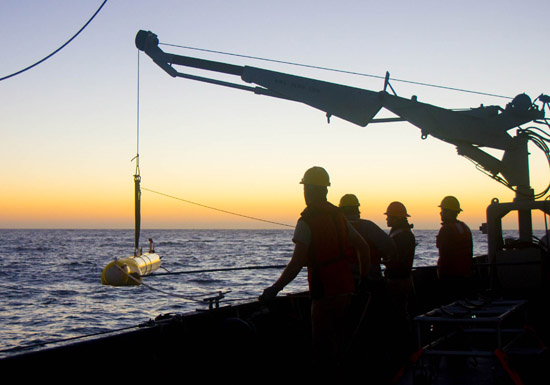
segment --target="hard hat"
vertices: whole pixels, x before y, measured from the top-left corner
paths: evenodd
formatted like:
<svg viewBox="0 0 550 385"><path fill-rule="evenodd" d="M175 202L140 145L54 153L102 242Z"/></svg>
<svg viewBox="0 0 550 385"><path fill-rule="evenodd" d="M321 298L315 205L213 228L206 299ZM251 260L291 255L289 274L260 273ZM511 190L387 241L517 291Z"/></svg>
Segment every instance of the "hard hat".
<svg viewBox="0 0 550 385"><path fill-rule="evenodd" d="M320 186L330 186L329 176L325 169L321 167L315 166L306 171L300 183L300 184L304 184Z"/></svg>
<svg viewBox="0 0 550 385"><path fill-rule="evenodd" d="M347 194L343 196L342 196L340 200L339 207L356 207L360 206L360 204L357 197L353 194Z"/></svg>
<svg viewBox="0 0 550 385"><path fill-rule="evenodd" d="M396 217L410 217L410 215L408 215L407 211L404 205L400 202L391 202L387 209L386 213L383 213L386 215Z"/></svg>
<svg viewBox="0 0 550 385"><path fill-rule="evenodd" d="M440 208L459 212L463 210L460 207L459 201L453 196L447 196L441 201L441 203L439 206Z"/></svg>

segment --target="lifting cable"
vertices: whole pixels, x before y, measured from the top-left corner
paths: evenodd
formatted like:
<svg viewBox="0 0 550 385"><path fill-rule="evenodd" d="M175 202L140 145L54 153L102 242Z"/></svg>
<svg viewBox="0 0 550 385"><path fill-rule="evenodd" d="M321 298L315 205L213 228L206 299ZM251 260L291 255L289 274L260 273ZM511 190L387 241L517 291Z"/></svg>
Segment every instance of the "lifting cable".
<svg viewBox="0 0 550 385"><path fill-rule="evenodd" d="M140 102L140 72L139 51L138 49L137 60L137 86L136 131L136 156L132 160L136 160L136 167L134 177L135 206L135 233L134 252L134 256L137 256L139 252L139 243L141 219L141 193L140 184L141 180L139 164L139 125L140 123L139 118L140 110L139 112Z"/></svg>
<svg viewBox="0 0 550 385"><path fill-rule="evenodd" d="M342 70L319 66L298 63L252 56L226 52L206 49L180 45L165 43L158 43L162 45L191 50L201 51L204 52L239 57L249 59L271 62L276 63L296 66L327 71L335 72L359 76L381 79L386 79L386 76L375 75L364 73L345 70ZM402 79L388 78L387 80L429 87L444 89L454 91L469 93L494 97L509 99L513 99L512 97L495 94L476 91L433 84Z"/></svg>
<svg viewBox="0 0 550 385"><path fill-rule="evenodd" d="M47 56L35 63L25 68L10 75L5 76L0 79L2 81L9 78L20 74L40 64L48 59L57 53L66 46L82 32L90 23L96 16L106 3L108 0L104 0L101 5L93 15L76 34L72 37L65 43Z"/></svg>

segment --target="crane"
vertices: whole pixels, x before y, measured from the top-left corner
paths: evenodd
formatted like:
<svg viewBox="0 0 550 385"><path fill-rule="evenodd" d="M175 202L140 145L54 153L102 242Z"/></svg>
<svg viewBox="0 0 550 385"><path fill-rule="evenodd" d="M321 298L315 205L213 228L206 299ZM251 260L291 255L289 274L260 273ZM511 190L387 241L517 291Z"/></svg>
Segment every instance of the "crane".
<svg viewBox="0 0 550 385"><path fill-rule="evenodd" d="M519 242L531 242L533 234L532 223L532 211L538 209L550 215L550 205L545 201L536 199L545 195L550 186L542 193L536 195L530 184L528 142L538 136L531 131L518 127L531 122L542 122L549 125L544 112L550 101L550 97L542 94L536 99L542 104L542 108L535 104L527 94L519 94L503 108L499 106L482 106L465 110L452 110L420 102L417 97L405 98L396 95L389 83L389 73L385 78L382 91L374 91L248 66L242 66L164 52L159 46L158 36L150 31L140 30L135 37L136 47L147 55L170 76L204 82L305 104L326 113L327 120L334 116L363 127L373 123L381 123L395 121L406 121L419 128L423 139L431 136L455 146L458 154L471 160L485 173L514 191L516 196L513 202L501 203L494 199L487 209L487 223L482 226L488 237L488 255L490 263L496 263L497 253L505 247L502 235L502 218L511 211L518 211ZM231 82L180 72L174 66L182 66L240 77L242 83ZM375 118L382 108L392 112L398 118ZM485 147L503 151L501 160L487 152ZM514 136L509 131L518 128Z"/></svg>

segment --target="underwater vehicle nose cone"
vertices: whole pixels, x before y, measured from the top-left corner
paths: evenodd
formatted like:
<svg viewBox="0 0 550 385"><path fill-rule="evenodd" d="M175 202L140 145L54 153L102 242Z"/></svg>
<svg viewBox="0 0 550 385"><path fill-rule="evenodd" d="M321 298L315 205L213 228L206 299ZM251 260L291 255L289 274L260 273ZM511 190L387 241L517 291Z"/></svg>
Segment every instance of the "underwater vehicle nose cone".
<svg viewBox="0 0 550 385"><path fill-rule="evenodd" d="M161 259L159 255L154 253L146 253L139 256L133 256L121 259L118 259L107 264L102 273L101 279L102 285L121 286L141 285L142 277L150 274L159 268L161 264Z"/></svg>

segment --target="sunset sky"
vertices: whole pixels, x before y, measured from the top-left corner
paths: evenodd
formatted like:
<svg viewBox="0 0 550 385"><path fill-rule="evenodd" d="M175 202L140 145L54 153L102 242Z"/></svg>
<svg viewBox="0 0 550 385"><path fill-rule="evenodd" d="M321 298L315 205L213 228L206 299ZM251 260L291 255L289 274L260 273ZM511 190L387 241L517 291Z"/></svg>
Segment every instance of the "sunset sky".
<svg viewBox="0 0 550 385"><path fill-rule="evenodd" d="M138 52L133 41L138 30L150 30L166 43L382 76L388 71L393 78L508 96L501 98L392 81L397 95L448 108L468 108L482 105L507 105L515 95L526 92L531 98L550 93L550 54L547 47L550 3L542 0L448 1L242 1L110 0L87 28L60 52L34 68L0 82L0 132L2 138L0 208L0 228L133 228L133 178L137 148ZM142 228L287 228L205 208L186 201L268 221L294 225L304 205L301 177L310 166L324 166L330 175L329 201L337 204L342 194L353 193L360 198L362 214L385 228L384 212L389 203L398 199L406 205L416 229L439 228L439 204L444 195L456 195L465 210L459 217L476 230L485 220L485 209L494 197L505 203L513 199L514 193L477 170L474 164L457 154L455 147L432 137L422 140L419 129L406 122L358 126L333 117L329 125L323 112L301 104L188 80L171 78L145 55L139 54L139 148L142 184ZM44 58L71 38L102 4L103 0L0 1L0 31L2 38L0 78L16 72ZM164 51L242 65L249 65L379 91L384 87L381 79L162 46ZM540 150L531 146L531 182L537 193L546 187L549 179L548 163ZM534 213L535 227L544 228L543 213ZM507 228L516 228L515 216L505 221Z"/></svg>

